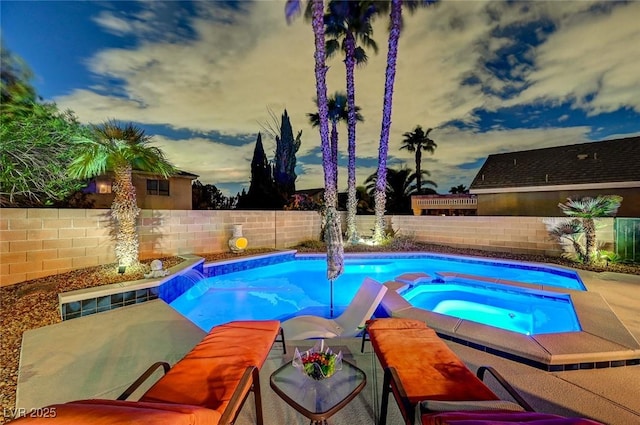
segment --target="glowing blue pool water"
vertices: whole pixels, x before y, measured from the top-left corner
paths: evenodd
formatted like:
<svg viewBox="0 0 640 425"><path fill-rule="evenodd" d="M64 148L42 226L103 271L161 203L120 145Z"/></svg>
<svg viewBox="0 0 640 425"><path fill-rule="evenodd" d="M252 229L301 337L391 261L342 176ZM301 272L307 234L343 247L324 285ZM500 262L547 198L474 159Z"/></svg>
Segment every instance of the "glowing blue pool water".
<svg viewBox="0 0 640 425"><path fill-rule="evenodd" d="M569 296L565 294L558 294L545 291L515 290L511 287L498 285L478 286L459 282L455 283L418 285L402 295L415 307L471 321L527 335L566 332L575 332L581 330L577 317Z"/></svg>
<svg viewBox="0 0 640 425"><path fill-rule="evenodd" d="M274 319L285 320L291 317L304 314L314 314L328 317L331 291L326 276L326 259L316 256L297 256L295 260L211 277L202 280L171 302L171 306L205 331L216 325L232 320L251 320ZM467 258L412 254L411 256L363 257L347 258L345 262L345 273L333 282L333 295L334 315L338 314L349 304L365 277L370 277L382 283L394 279L401 274L413 272L424 272L435 278L438 272L453 272L537 284L584 290L584 286L577 274L567 270L541 267L533 265L508 262L501 263Z"/></svg>

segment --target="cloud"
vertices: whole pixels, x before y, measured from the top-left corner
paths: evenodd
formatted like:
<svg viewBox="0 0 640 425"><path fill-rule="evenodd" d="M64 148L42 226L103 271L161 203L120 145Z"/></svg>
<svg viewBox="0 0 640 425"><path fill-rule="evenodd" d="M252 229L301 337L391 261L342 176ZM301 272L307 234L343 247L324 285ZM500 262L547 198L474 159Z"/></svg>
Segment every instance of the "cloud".
<svg viewBox="0 0 640 425"><path fill-rule="evenodd" d="M255 144L254 142L239 146L233 146L213 140L202 138L180 139L170 139L163 136L153 136L153 145L160 148L178 169L198 174L200 181L204 182L240 184L248 188L250 177L250 164Z"/></svg>
<svg viewBox="0 0 640 425"><path fill-rule="evenodd" d="M589 127L508 130L496 119L492 128L480 128L479 111L498 111L509 106L547 103L554 106L568 102L593 114L626 106L640 111L639 78L640 56L631 54L632 46L640 44L638 27L631 19L640 13L640 2L610 5L598 2L444 2L405 16L405 29L400 40L389 150L390 163L401 161L414 168L412 155L399 149L403 133L420 125L435 128L432 134L439 146L434 156L426 155L424 164L442 191L459 184L469 185L477 169L461 169L460 164L473 164L492 153L588 141ZM78 88L55 100L61 108L72 108L83 122L101 122L108 118L230 136L253 137L269 119L269 107L279 117L285 107L289 113L294 131L304 130L298 159L317 150L320 143L318 131L310 127L306 114L314 111L315 88L312 29L302 16L287 26L283 4L272 2L239 2L237 9L220 2L195 2L193 10L184 11L178 2L143 3L136 12L102 11L94 20L111 33L137 37L136 47L102 50L86 60L96 85ZM376 171L370 161L377 160L386 63L387 19L376 20L373 33L380 49L378 56L370 52L368 65L356 69L356 101L366 121L357 126L357 155L360 161L357 184ZM161 147L180 168L200 175L203 183L242 182L248 187L253 142L238 148L204 138L174 140L162 135ZM310 164L299 160L298 188L320 187L324 183L320 161ZM328 94L344 88L344 66L339 57L328 61ZM502 74L487 64L502 59L511 68ZM347 128L342 124L340 152L346 156ZM264 137L266 155L273 157L272 141ZM346 170L340 170L340 187L346 187ZM527 43L509 36L508 32L530 38ZM452 127L450 122L465 123L465 130Z"/></svg>
<svg viewBox="0 0 640 425"><path fill-rule="evenodd" d="M527 76L530 86L508 104L525 104L535 102L561 103L567 101L571 102L574 107L587 111L591 115L627 108L640 112L640 97L637 92L640 85L640 55L632 53L640 43L640 29L637 24L637 18L640 14L640 3L635 2L617 4L609 10L569 14L553 17L558 29L535 51L535 67ZM567 2L573 5L581 2Z"/></svg>
<svg viewBox="0 0 640 425"><path fill-rule="evenodd" d="M129 20L116 16L112 12L106 11L102 11L99 15L93 18L94 22L107 31L113 34L120 35L124 35L129 34L133 32L133 26Z"/></svg>

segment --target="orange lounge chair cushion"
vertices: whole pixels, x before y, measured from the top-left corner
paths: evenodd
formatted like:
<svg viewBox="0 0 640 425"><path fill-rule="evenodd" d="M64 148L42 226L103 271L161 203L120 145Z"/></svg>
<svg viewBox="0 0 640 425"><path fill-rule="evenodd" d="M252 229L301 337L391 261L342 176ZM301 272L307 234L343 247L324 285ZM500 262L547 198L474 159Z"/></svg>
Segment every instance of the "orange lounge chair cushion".
<svg viewBox="0 0 640 425"><path fill-rule="evenodd" d="M37 425L70 424L112 425L164 425L168 424L175 425L218 425L221 416L220 412L200 407L175 404L133 402L129 401L103 400L94 399L90 400L73 401L69 403L53 405L39 411L49 413L49 417L26 417L18 419L12 423L25 423Z"/></svg>
<svg viewBox="0 0 640 425"><path fill-rule="evenodd" d="M388 329L371 326L368 330L373 348L383 368L393 367L396 371L409 400L413 404L425 399L438 400L495 400L499 399L481 380L474 375L443 341L439 338L434 330L426 327L422 328Z"/></svg>
<svg viewBox="0 0 640 425"><path fill-rule="evenodd" d="M520 424L535 425L603 425L598 422L582 418L568 418L550 414L534 412L506 412L484 411L459 411L456 412L426 413L422 415L422 425L499 425L503 424L508 425Z"/></svg>
<svg viewBox="0 0 640 425"><path fill-rule="evenodd" d="M261 368L280 329L280 322L276 320L270 321L236 321L214 327L186 356L175 365L141 397L140 401L184 404L204 407L223 412L248 366L255 366Z"/></svg>
<svg viewBox="0 0 640 425"><path fill-rule="evenodd" d="M372 329L376 330L385 329L409 329L413 328L418 329L428 329L428 328L425 322L419 320L406 318L386 318L382 319L372 319L368 320L366 324L367 330Z"/></svg>

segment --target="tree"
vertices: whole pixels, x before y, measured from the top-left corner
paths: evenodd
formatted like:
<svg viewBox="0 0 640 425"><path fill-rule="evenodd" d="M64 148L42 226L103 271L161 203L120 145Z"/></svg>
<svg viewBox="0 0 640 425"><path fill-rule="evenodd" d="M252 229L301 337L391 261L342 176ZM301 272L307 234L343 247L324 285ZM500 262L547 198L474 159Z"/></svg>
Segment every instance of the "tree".
<svg viewBox="0 0 640 425"><path fill-rule="evenodd" d="M467 187L466 189L466 186L462 184L459 184L461 185L451 187L451 188L449 191L449 193L454 194L467 194L469 191Z"/></svg>
<svg viewBox="0 0 640 425"><path fill-rule="evenodd" d="M316 96L319 115L319 129L321 144L325 191L324 192L324 199L326 207L327 230L325 234L327 239L327 263L328 267L327 278L332 281L342 274L344 267L344 255L340 222L340 218L335 208L337 201L337 190L332 183L335 179L337 165L332 160L329 138L326 76L327 68L326 64L325 35L323 18L324 8L324 0L310 0L311 16L315 48L314 52L315 64ZM285 14L289 22L300 10L300 0L287 0L285 8Z"/></svg>
<svg viewBox="0 0 640 425"><path fill-rule="evenodd" d="M335 188L336 192L338 191L337 184L338 175L337 171L338 157L338 143L339 139L338 124L341 121L348 121L347 100L345 94L342 92L336 92L332 97L328 99L328 117L331 124L331 131L330 140L332 161L336 166L336 171L334 175L334 181L332 182ZM317 127L319 124L319 113L308 113L309 121L313 127ZM360 108L356 106L356 120L363 121L362 117L359 113Z"/></svg>
<svg viewBox="0 0 640 425"><path fill-rule="evenodd" d="M20 57L14 54L4 46L4 42L0 42L0 106L4 115L31 109L37 100L35 88L30 84L33 74L29 67Z"/></svg>
<svg viewBox="0 0 640 425"><path fill-rule="evenodd" d="M567 216L581 219L585 237L584 263L588 264L592 262L593 258L597 251L596 228L594 218L610 216L614 215L617 211L623 199L621 196L613 195L596 196L595 198L585 197L578 199L567 198L567 202L558 204L558 206Z"/></svg>
<svg viewBox="0 0 640 425"><path fill-rule="evenodd" d="M389 213L402 214L411 213L411 195L417 194L417 175L408 168L394 169L388 168L386 174L385 188L386 202L386 208ZM377 172L368 177L365 183L367 189L371 195L374 195L379 182ZM437 183L425 179L424 183L437 187ZM422 177L429 176L428 170L422 170ZM429 192L435 194L435 190L431 189L425 189L424 193Z"/></svg>
<svg viewBox="0 0 640 425"><path fill-rule="evenodd" d="M276 149L274 163L273 178L275 186L282 199L284 205L286 204L291 196L295 193L295 181L297 177L295 172L296 160L296 154L300 147L302 131L299 132L294 140L293 131L286 108L281 118L281 122L278 133L273 134L276 141Z"/></svg>
<svg viewBox="0 0 640 425"><path fill-rule="evenodd" d="M30 84L31 72L23 61L1 45L0 114L0 207L34 207L55 205L85 186L84 182L68 177L66 170L74 155L69 145L69 140L85 131L71 111L60 112L55 104L38 102L35 90Z"/></svg>
<svg viewBox="0 0 640 425"><path fill-rule="evenodd" d="M578 219L562 219L559 221L554 219L549 229L549 234L552 239L562 244L565 239L570 242L577 258L580 262L584 262L585 258L585 253L580 241L581 238L584 233L583 223Z"/></svg>
<svg viewBox="0 0 640 425"><path fill-rule="evenodd" d="M192 208L195 210L226 210L233 209L237 201L237 197L226 197L215 185L209 184L204 185L199 180L195 180L192 185Z"/></svg>
<svg viewBox="0 0 640 425"><path fill-rule="evenodd" d="M274 188L274 183L272 175L272 168L269 163L264 150L261 133L258 134L251 164L251 180L249 190L246 196L241 196L238 202L238 208L245 209L274 209L282 207L282 202L276 195Z"/></svg>
<svg viewBox="0 0 640 425"><path fill-rule="evenodd" d="M82 133L82 128L71 112L59 113L55 105L34 103L29 110L23 109L19 115L1 114L0 121L0 206L5 207L34 207L51 205L64 199L85 186L85 182L69 177L66 169L74 157L74 153L69 144L70 139Z"/></svg>
<svg viewBox="0 0 640 425"><path fill-rule="evenodd" d="M432 130L430 127L425 133L419 124L412 132L407 132L403 134L404 138L403 143L400 149L406 149L410 152L415 152L416 179L417 194L421 194L421 186L422 188L421 179L421 165L422 151L428 152L433 154L437 145L433 140L429 138L429 134Z"/></svg>
<svg viewBox="0 0 640 425"><path fill-rule="evenodd" d="M357 186L356 190L358 199L357 210L358 208L358 214L373 214L372 203L372 199L365 186Z"/></svg>
<svg viewBox="0 0 640 425"><path fill-rule="evenodd" d="M325 17L327 41L326 45L328 58L332 56L340 50L344 52L346 73L348 144L347 213L346 237L349 242L355 242L358 238L355 221L357 210L356 179L356 122L362 120L355 102L355 83L354 70L356 65L365 65L368 59L365 48L371 48L376 54L378 50L377 45L371 37L373 32L372 25L372 20L377 11L373 3L369 1L333 0L329 4L329 12Z"/></svg>
<svg viewBox="0 0 640 425"><path fill-rule="evenodd" d="M384 220L386 197L386 179L388 144L391 122L394 82L395 84L396 65L398 50L398 45L402 24L402 14L403 0L391 0L390 4L382 1L378 6L380 13L384 12L388 5L390 12L389 11L390 26L388 44L387 64L385 76L385 84L382 120L378 159L378 169L377 173L378 177L375 190L375 210L374 241L381 242L384 237L384 230L385 224ZM419 4L426 4L431 3L426 1L405 1L409 11L415 10Z"/></svg>
<svg viewBox="0 0 640 425"><path fill-rule="evenodd" d="M175 168L165 157L160 149L150 145L151 139L143 130L131 124L122 125L114 121L108 121L100 125L92 125L92 136L74 139L74 143L77 150L76 158L71 162L68 171L72 177L86 179L101 175L110 170L114 173L113 191L115 195L111 208L111 214L117 225L115 255L120 265L127 266L138 263L139 243L136 226L136 221L140 210L137 205L136 192L132 182L132 170L148 171L166 178L175 172Z"/></svg>

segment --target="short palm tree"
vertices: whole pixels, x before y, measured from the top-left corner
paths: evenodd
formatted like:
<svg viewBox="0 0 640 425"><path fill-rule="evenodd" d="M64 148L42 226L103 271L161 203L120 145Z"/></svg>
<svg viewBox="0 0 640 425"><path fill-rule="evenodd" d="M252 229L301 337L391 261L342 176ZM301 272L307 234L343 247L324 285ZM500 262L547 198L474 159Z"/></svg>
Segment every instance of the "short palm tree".
<svg viewBox="0 0 640 425"><path fill-rule="evenodd" d="M115 195L111 208L112 216L117 224L117 230L115 254L120 265L128 266L138 263L139 244L136 226L136 221L140 210L137 205L135 188L132 183L132 169L155 173L168 178L175 170L159 148L148 145L151 139L142 130L130 124L123 126L112 120L97 126L92 126L92 137L74 140L74 147L78 153L67 170L72 177L85 179L94 177L109 171L114 173L113 191Z"/></svg>
<svg viewBox="0 0 640 425"><path fill-rule="evenodd" d="M373 2L369 1L339 0L330 0L329 5L329 13L325 15L327 56L331 57L339 51L343 51L346 74L347 100L348 151L347 203L346 236L349 242L355 242L358 236L355 221L357 209L356 182L356 122L362 120L355 102L355 79L354 72L356 65L363 65L367 63L368 59L365 48L369 48L377 53L377 45L371 37L373 32L372 21L377 11Z"/></svg>
<svg viewBox="0 0 640 425"><path fill-rule="evenodd" d="M583 247L580 243L580 239L584 233L583 223L578 219L572 219L564 218L549 230L549 234L552 239L562 244L566 240L570 242L577 258L581 262L585 262L585 255Z"/></svg>
<svg viewBox="0 0 640 425"><path fill-rule="evenodd" d="M623 199L621 196L613 195L604 195L606 196L588 197L577 199L567 198L567 202L558 205L561 210L568 216L582 219L582 225L585 235L585 241L584 262L588 264L592 262L594 255L597 249L596 228L594 218L614 215L617 211Z"/></svg>
<svg viewBox="0 0 640 425"><path fill-rule="evenodd" d="M421 194L421 160L423 151L433 154L437 146L437 144L429 137L429 133L433 130L430 127L425 133L419 124L412 132L407 132L403 134L404 138L400 149L406 149L410 152L415 152L415 161L417 194Z"/></svg>
<svg viewBox="0 0 640 425"><path fill-rule="evenodd" d="M461 184L457 186L452 186L450 190L449 189L449 193L454 194L467 194L469 191L466 187L465 185Z"/></svg>

